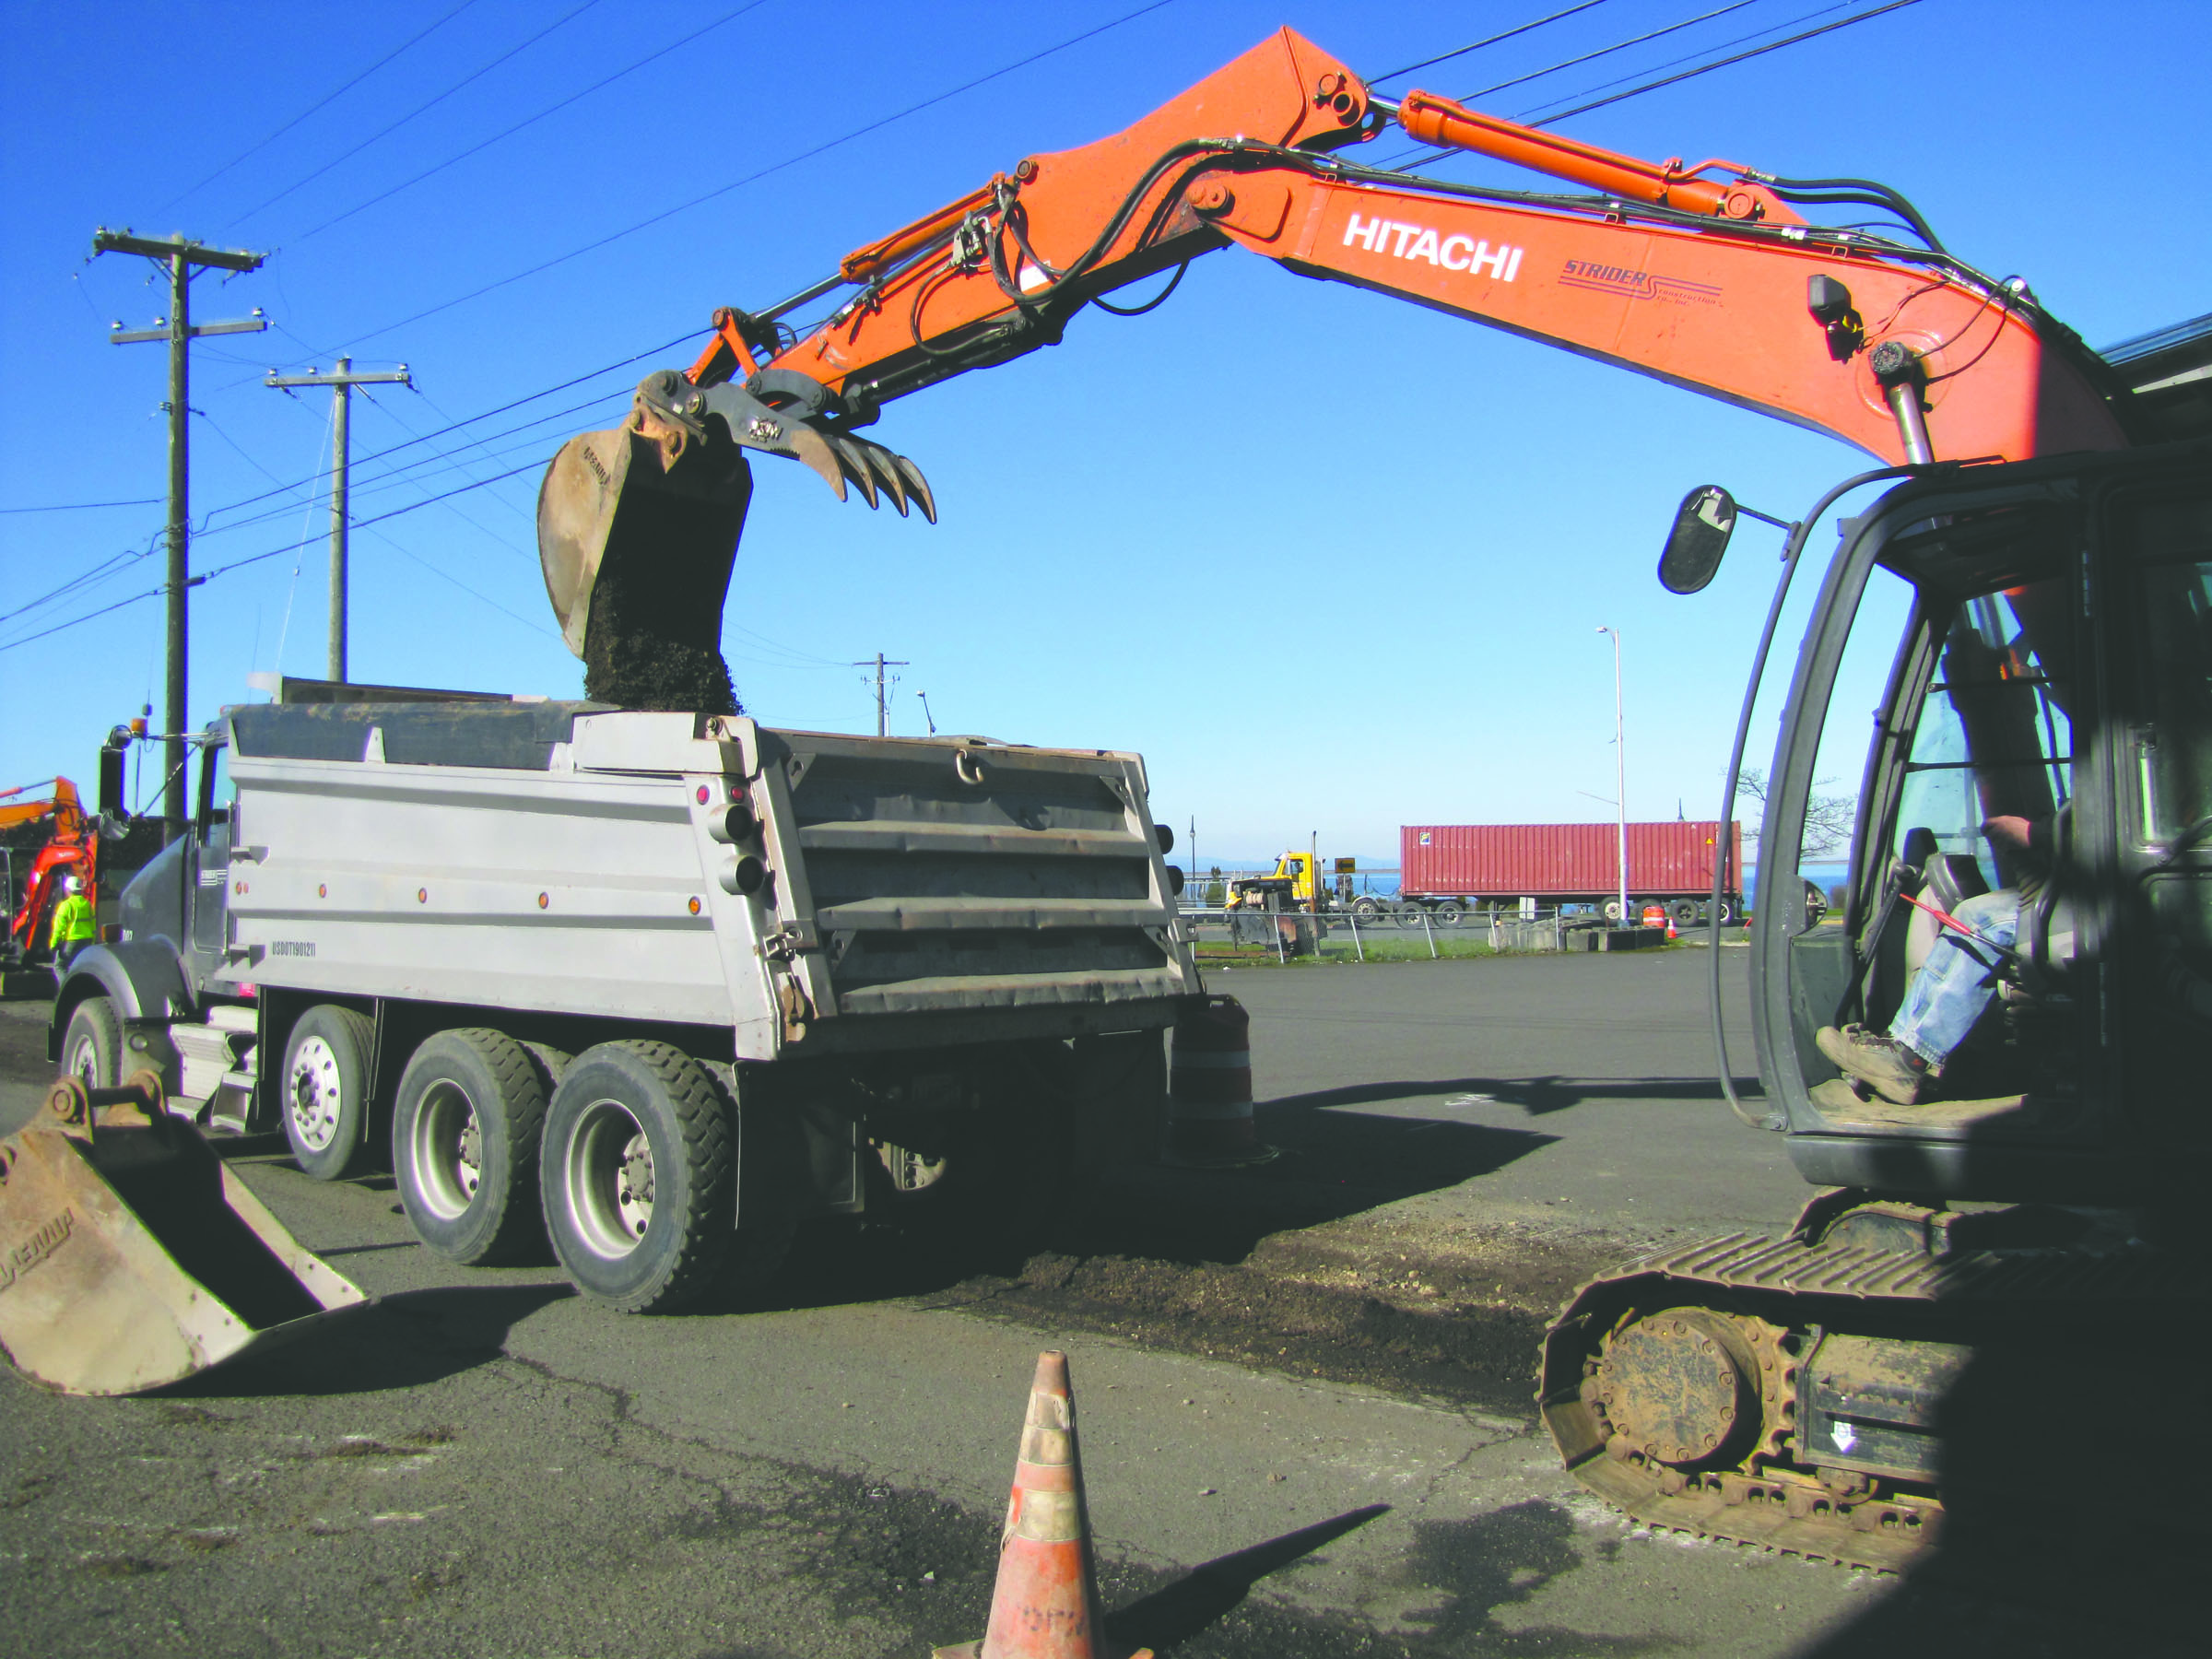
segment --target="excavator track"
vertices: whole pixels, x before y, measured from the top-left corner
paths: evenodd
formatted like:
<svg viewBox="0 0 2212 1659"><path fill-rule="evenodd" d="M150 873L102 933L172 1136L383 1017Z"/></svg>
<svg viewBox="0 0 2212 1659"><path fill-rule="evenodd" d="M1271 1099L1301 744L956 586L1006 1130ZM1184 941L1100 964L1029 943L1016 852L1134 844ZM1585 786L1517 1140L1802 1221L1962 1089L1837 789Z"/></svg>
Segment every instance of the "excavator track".
<svg viewBox="0 0 2212 1659"><path fill-rule="evenodd" d="M2077 1250L1979 1250L1937 1255L1736 1233L1653 1254L1581 1286L1547 1333L1541 1350L1539 1409L1567 1467L1587 1488L1645 1524L1888 1572L1904 1570L1943 1536L1947 1509L1934 1482L1939 1452L1947 1474L1969 1456L1983 1488L2016 1486L2027 1509L2049 1495L2053 1439L2065 1447L2061 1466L2114 1476L2090 1446L2101 1433L2119 1437L2111 1455L2132 1463L2118 1401L2150 1392L2159 1336L2192 1327L2206 1298L2201 1281L2167 1256L2137 1246L2094 1255ZM2006 1354L1971 1385L1977 1450L1963 1454L1956 1441L1961 1388L1986 1353ZM2084 1399L2115 1403L2103 1423L2080 1422ZM2026 1397L2055 1367L2065 1373L2043 1402Z"/></svg>

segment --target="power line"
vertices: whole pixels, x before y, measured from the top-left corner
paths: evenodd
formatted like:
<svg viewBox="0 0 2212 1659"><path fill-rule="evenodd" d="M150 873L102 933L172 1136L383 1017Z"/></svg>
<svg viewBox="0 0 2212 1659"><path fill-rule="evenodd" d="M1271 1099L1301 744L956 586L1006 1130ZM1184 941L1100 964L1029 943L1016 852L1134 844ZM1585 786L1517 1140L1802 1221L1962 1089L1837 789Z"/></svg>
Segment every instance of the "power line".
<svg viewBox="0 0 2212 1659"><path fill-rule="evenodd" d="M574 19L583 12L600 4L602 0L583 0L577 6L513 47L418 105L406 114L263 202L233 218L233 224L249 219L378 142Z"/></svg>
<svg viewBox="0 0 2212 1659"><path fill-rule="evenodd" d="M1865 13L1798 35L1769 42L1754 50L1727 58L1711 62L1680 75L1665 77L1602 100L1547 114L1538 114L1544 106L1540 104L1512 118L1535 127L1548 126L1591 110L1624 100L1648 91L1759 55L1825 33L1868 20L1884 11L1895 9L1900 5L1915 4L1918 0L1896 0L1896 4ZM1378 163L1380 167L1399 171L1440 159L1468 154L1456 147L1423 147L1404 152ZM1721 44L1721 51L1754 38L1772 28L1788 28L1814 18L1855 4L1855 0L1836 0L1835 4L1820 6L1782 24L1765 26L1748 34ZM1523 80L1538 78L1543 75L1587 59L1567 60L1536 74L1518 78ZM1632 76L1623 76L1583 91L1596 91L1618 85ZM1695 52L1659 66L1664 68L1685 62L1699 55ZM1468 98L1485 96L1480 92L1468 94ZM1690 18L1687 22L1700 21L1703 18ZM1672 32L1672 28L1655 32ZM1583 93L1566 95L1579 98ZM1590 56L1605 55L1604 51ZM1723 12L1735 8L1722 7ZM1620 44L1632 44L1638 42L1627 41Z"/></svg>
<svg viewBox="0 0 2212 1659"><path fill-rule="evenodd" d="M1606 0L1582 0L1582 3L1458 48L1371 78L1371 83L1390 80L1483 49L1606 3Z"/></svg>
<svg viewBox="0 0 2212 1659"><path fill-rule="evenodd" d="M298 115L289 120L155 211L164 213L255 154L347 92L467 9L477 0L460 0L460 4Z"/></svg>
<svg viewBox="0 0 2212 1659"><path fill-rule="evenodd" d="M694 337L700 331L694 328L659 345L496 406L471 417L360 457L361 463L381 459L456 429L502 414L647 359L659 357ZM303 479L210 509L206 520L211 521L217 514L234 512L250 505L320 483L319 476ZM242 526L239 524L214 525L205 522L195 535L222 534ZM577 407L587 407L617 394L609 393ZM402 469L378 477L390 477Z"/></svg>
<svg viewBox="0 0 2212 1659"><path fill-rule="evenodd" d="M721 28L764 4L767 0L748 0L747 4L621 69L450 157L413 177L349 207L285 242L287 248L295 247L324 230L419 183L653 63Z"/></svg>
<svg viewBox="0 0 2212 1659"><path fill-rule="evenodd" d="M124 548L105 558L91 569L66 582L61 586L6 613L0 613L0 623L5 623L56 602L73 593L93 584L135 560L141 560L151 556L163 533L157 531L150 535L144 546Z"/></svg>
<svg viewBox="0 0 2212 1659"><path fill-rule="evenodd" d="M64 623L56 624L41 631L0 644L0 652L7 651L80 625L145 599L160 596L167 588L156 588L134 594Z"/></svg>
<svg viewBox="0 0 2212 1659"><path fill-rule="evenodd" d="M1654 80L1617 95L1585 103L1547 118L1547 124L1584 113L1775 51L1871 20L1878 17L1922 2L1918 0L1890 0L1889 4L1672 76Z"/></svg>
<svg viewBox="0 0 2212 1659"><path fill-rule="evenodd" d="M353 521L353 528L363 529L537 468L542 464L535 459L491 477L475 481L377 515ZM129 596L65 622L0 643L0 652L8 651L75 627L143 599L159 596L169 591L166 585ZM300 544L294 541L217 566L187 580L186 586L199 586L223 574L297 551Z"/></svg>
<svg viewBox="0 0 2212 1659"><path fill-rule="evenodd" d="M1759 3L1759 0L1731 0L1731 3L1647 32L1510 79L1465 95L1455 100L1462 103L1537 79L1639 44L1644 43Z"/></svg>
<svg viewBox="0 0 2212 1659"><path fill-rule="evenodd" d="M635 234L668 219L835 148L1173 4L1175 0L1153 0L1127 13L962 84L774 163L715 189L534 265L355 337L341 348L347 349L469 302Z"/></svg>
<svg viewBox="0 0 2212 1659"><path fill-rule="evenodd" d="M160 504L164 498L142 498L129 500L95 502L82 502L0 508L0 514L17 514L72 512Z"/></svg>

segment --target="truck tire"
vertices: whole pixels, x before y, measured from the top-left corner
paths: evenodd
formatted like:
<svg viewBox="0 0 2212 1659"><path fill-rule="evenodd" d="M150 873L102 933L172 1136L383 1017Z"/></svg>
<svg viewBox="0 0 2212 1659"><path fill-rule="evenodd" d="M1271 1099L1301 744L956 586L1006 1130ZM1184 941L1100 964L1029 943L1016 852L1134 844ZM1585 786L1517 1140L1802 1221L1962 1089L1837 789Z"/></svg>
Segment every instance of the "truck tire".
<svg viewBox="0 0 2212 1659"><path fill-rule="evenodd" d="M560 1263L580 1292L628 1313L674 1311L726 1276L747 1283L765 1279L780 1264L792 1234L788 1211L749 1214L738 1227L735 1108L704 1066L667 1043L627 1041L603 1043L583 1052L566 1069L547 1112L541 1148L540 1182L547 1231Z"/></svg>
<svg viewBox="0 0 2212 1659"><path fill-rule="evenodd" d="M1002 1088L967 1120L921 1151L878 1141L876 1164L868 1171L868 1202L916 1244L963 1258L1009 1252L1027 1254L1055 1218L1080 1207L1088 1194L1077 1162L1073 1103L1063 1089L1041 1085L1018 1089Z"/></svg>
<svg viewBox="0 0 2212 1659"><path fill-rule="evenodd" d="M1403 928L1413 931L1420 931L1423 926L1424 908L1418 901L1406 900L1400 905L1396 912L1397 924Z"/></svg>
<svg viewBox="0 0 2212 1659"><path fill-rule="evenodd" d="M1465 917L1465 908L1459 900L1447 899L1435 905L1433 912L1433 922L1438 926L1455 927L1461 924Z"/></svg>
<svg viewBox="0 0 2212 1659"><path fill-rule="evenodd" d="M393 1168L403 1206L418 1238L433 1252L462 1265L525 1259L545 1239L537 1189L540 1142L547 1104L539 1065L520 1042L492 1029L456 1029L435 1033L417 1049L401 1078L394 1113Z"/></svg>
<svg viewBox="0 0 2212 1659"><path fill-rule="evenodd" d="M373 1027L365 1016L338 1005L317 1005L300 1016L288 1040L279 1078L284 1130L299 1167L316 1181L339 1180L357 1167L366 1142Z"/></svg>
<svg viewBox="0 0 2212 1659"><path fill-rule="evenodd" d="M115 1087L120 1083L123 1041L120 1023L110 997L96 994L84 1000L74 1009L65 1029L61 1049L63 1074L78 1078L88 1088Z"/></svg>
<svg viewBox="0 0 2212 1659"><path fill-rule="evenodd" d="M1670 902L1667 907L1671 918L1677 928L1689 927L1697 922L1701 908L1696 900L1681 897Z"/></svg>

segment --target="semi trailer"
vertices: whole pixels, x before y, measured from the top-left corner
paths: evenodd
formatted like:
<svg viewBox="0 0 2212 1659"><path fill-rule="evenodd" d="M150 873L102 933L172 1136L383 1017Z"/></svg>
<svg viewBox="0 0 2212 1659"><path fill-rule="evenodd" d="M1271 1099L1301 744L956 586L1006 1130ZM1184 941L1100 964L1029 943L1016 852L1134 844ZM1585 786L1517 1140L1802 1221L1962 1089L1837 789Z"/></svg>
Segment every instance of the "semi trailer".
<svg viewBox="0 0 2212 1659"><path fill-rule="evenodd" d="M1570 904L1594 906L1609 921L1621 921L1620 827L1609 824L1402 826L1400 901L1409 913L1416 908L1429 911L1433 920L1450 925L1469 910L1527 905L1548 909ZM1632 822L1626 826L1628 918L1632 921L1653 904L1665 909L1678 926L1703 921L1714 886L1715 847L1722 844L1722 827L1715 821ZM1720 884L1723 924L1736 919L1742 909L1741 825L1729 825Z"/></svg>

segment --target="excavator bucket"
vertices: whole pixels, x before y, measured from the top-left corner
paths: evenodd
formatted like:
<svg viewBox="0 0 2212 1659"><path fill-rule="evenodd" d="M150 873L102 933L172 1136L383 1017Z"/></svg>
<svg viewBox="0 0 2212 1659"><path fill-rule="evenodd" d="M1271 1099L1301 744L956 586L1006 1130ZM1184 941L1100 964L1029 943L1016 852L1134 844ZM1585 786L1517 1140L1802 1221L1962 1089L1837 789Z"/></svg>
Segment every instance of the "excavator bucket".
<svg viewBox="0 0 2212 1659"><path fill-rule="evenodd" d="M196 1130L163 1109L160 1080L150 1071L135 1074L123 1088L88 1090L74 1077L56 1083L41 1119L0 1141L0 1346L19 1372L44 1387L67 1394L122 1396L173 1383L237 1358L288 1343L333 1316L368 1305L364 1293L301 1246L229 1171Z"/></svg>
<svg viewBox="0 0 2212 1659"><path fill-rule="evenodd" d="M539 548L547 591L571 652L584 659L594 598L604 574L611 582L656 570L662 573L655 586L694 589L665 594L663 600L687 611L703 606L718 635L721 611L751 490L749 469L741 452L732 448L717 455L678 426L663 420L641 400L621 428L582 434L562 446L542 481L537 511Z"/></svg>

